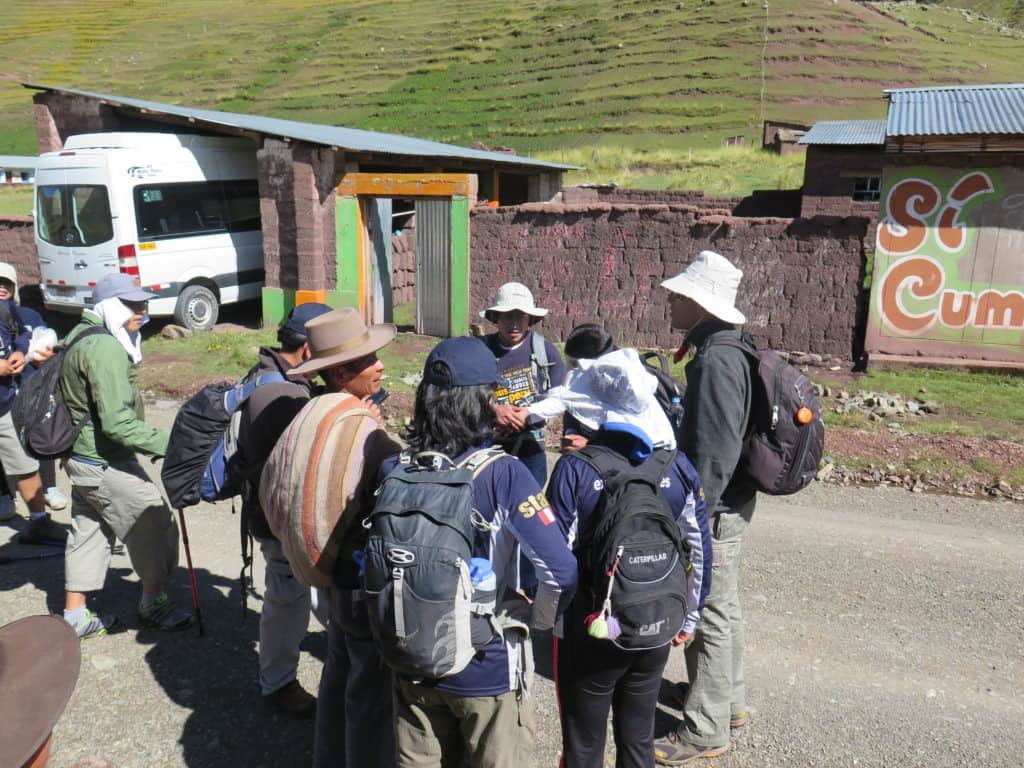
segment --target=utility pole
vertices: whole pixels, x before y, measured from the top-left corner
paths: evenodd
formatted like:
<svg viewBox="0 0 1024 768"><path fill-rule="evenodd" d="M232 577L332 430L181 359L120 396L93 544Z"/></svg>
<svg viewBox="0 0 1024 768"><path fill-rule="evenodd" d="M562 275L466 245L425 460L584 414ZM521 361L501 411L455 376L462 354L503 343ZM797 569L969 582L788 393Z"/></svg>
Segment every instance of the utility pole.
<svg viewBox="0 0 1024 768"><path fill-rule="evenodd" d="M768 38L769 4L769 0L764 0L763 7L765 14L763 32L763 41L760 64L761 74L760 105L760 124L762 132L765 119L765 99L766 67L765 63Z"/></svg>

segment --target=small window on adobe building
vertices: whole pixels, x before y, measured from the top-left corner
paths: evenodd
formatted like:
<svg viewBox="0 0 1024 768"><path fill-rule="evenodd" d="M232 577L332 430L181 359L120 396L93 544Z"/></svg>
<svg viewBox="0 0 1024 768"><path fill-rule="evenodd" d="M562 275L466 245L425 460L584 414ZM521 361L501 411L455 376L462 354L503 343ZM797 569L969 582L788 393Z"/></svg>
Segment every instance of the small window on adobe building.
<svg viewBox="0 0 1024 768"><path fill-rule="evenodd" d="M880 177L873 176L871 177L856 177L854 180L854 189L853 200L858 201L877 202L880 198Z"/></svg>

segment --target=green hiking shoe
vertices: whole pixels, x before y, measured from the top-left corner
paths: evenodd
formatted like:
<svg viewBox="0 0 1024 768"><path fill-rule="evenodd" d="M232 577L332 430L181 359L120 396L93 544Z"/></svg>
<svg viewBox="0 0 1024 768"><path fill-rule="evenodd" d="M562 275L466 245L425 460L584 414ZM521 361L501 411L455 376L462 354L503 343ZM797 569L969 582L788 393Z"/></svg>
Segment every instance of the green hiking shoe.
<svg viewBox="0 0 1024 768"><path fill-rule="evenodd" d="M103 636L112 633L119 625L118 618L113 614L97 614L85 608L85 617L79 622L71 625L80 641Z"/></svg>
<svg viewBox="0 0 1024 768"><path fill-rule="evenodd" d="M175 605L169 598L166 593L160 593L149 606L144 606L140 600L138 611L141 623L145 626L165 631L174 631L184 629L192 625L195 619L194 614Z"/></svg>
<svg viewBox="0 0 1024 768"><path fill-rule="evenodd" d="M692 765L703 759L720 757L728 752L730 747L729 743L718 747L703 747L692 744L681 739L676 731L671 731L665 736L654 741L655 762L660 765L671 766L687 766Z"/></svg>

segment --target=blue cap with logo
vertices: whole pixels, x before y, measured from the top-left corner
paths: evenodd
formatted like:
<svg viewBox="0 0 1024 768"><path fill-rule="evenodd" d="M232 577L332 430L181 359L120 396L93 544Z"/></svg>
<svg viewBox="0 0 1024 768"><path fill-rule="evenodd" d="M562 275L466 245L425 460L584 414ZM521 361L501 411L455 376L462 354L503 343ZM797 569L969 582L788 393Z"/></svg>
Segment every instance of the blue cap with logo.
<svg viewBox="0 0 1024 768"><path fill-rule="evenodd" d="M429 354L424 367L423 380L428 383L444 389L464 386L497 385L505 384L503 380L498 374L496 358L483 341L473 337L459 337L443 340Z"/></svg>
<svg viewBox="0 0 1024 768"><path fill-rule="evenodd" d="M94 306L102 301L112 298L118 298L124 301L135 302L142 302L157 298L157 295L144 290L139 286L138 278L124 273L109 273L100 279L93 288L92 301Z"/></svg>
<svg viewBox="0 0 1024 768"><path fill-rule="evenodd" d="M309 302L294 307L289 314L280 327L281 330L286 330L297 335L306 337L306 323L315 318L332 311L332 307L325 304L313 302Z"/></svg>

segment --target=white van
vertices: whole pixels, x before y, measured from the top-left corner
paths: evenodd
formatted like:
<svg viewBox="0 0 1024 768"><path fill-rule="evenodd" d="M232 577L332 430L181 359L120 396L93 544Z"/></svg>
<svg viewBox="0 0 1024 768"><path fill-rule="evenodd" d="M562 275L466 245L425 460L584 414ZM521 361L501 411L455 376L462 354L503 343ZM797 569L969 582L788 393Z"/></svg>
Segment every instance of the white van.
<svg viewBox="0 0 1024 768"><path fill-rule="evenodd" d="M35 206L36 237L46 309L76 313L90 305L93 285L112 270L139 276L141 286L159 296L148 305L151 316L173 316L178 323L191 329L208 329L216 322L220 304L260 297L264 279L264 268L255 143L241 138L139 132L86 134L69 137L62 151L40 155L37 168Z"/></svg>

